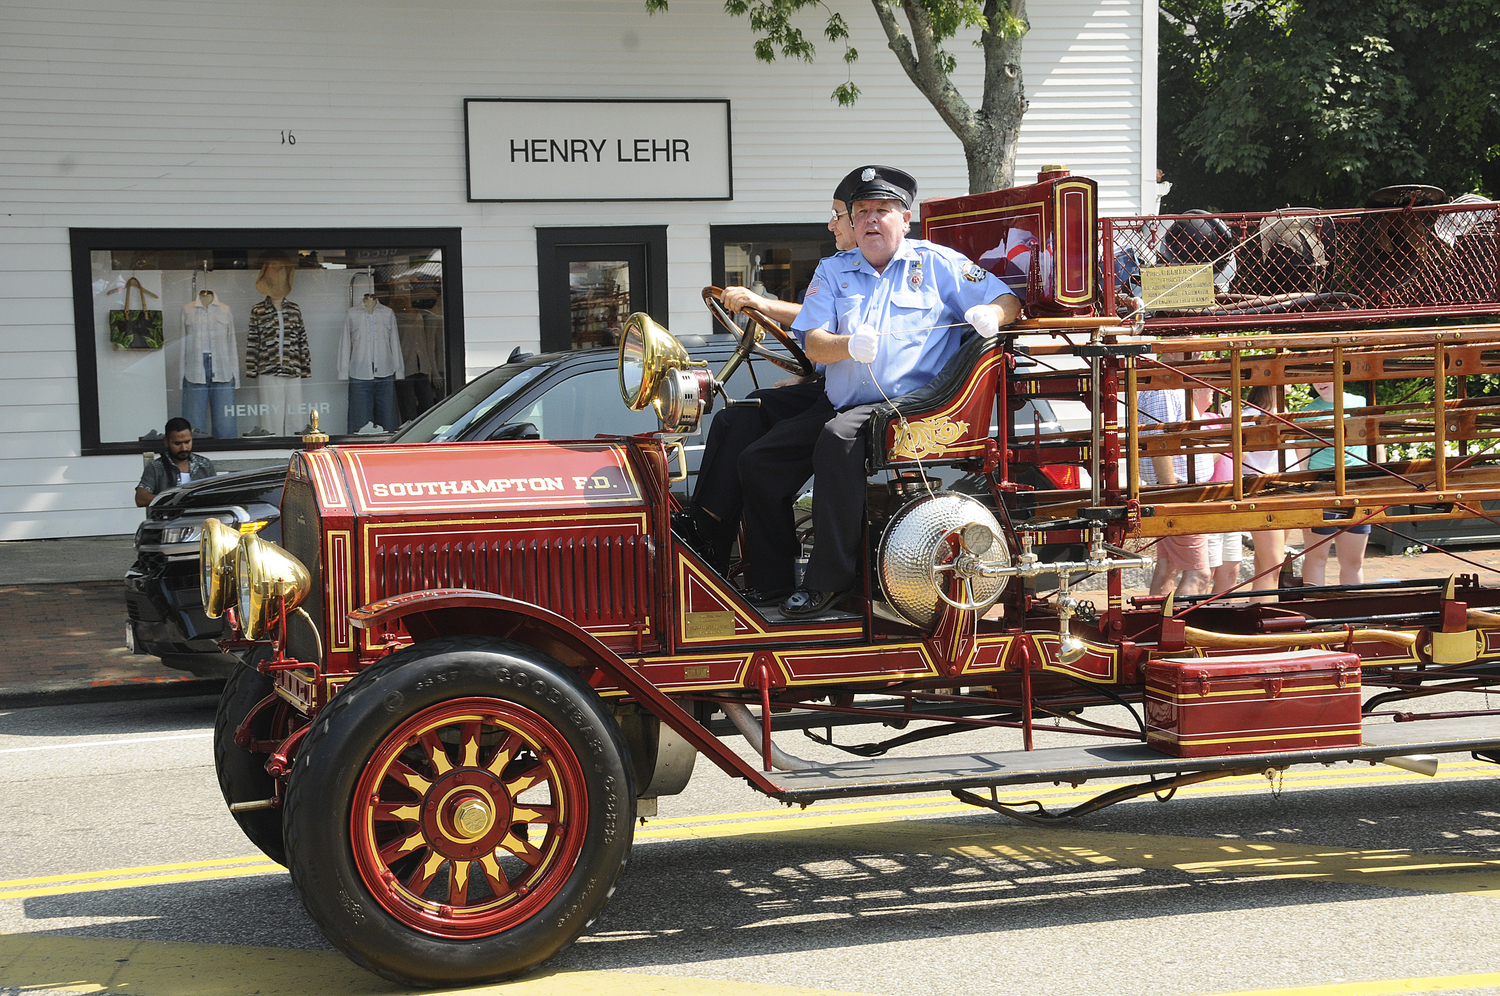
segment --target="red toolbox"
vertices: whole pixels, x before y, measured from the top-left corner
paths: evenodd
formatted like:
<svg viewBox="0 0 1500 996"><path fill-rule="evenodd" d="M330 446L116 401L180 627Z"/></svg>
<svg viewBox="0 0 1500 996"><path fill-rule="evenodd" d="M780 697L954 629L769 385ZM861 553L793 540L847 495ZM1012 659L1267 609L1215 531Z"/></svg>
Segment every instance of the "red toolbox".
<svg viewBox="0 0 1500 996"><path fill-rule="evenodd" d="M1225 754L1264 753L1362 744L1360 659L1354 654L1316 649L1215 657L1159 659L1145 665L1145 702L1148 744L1174 756L1195 757Z"/></svg>

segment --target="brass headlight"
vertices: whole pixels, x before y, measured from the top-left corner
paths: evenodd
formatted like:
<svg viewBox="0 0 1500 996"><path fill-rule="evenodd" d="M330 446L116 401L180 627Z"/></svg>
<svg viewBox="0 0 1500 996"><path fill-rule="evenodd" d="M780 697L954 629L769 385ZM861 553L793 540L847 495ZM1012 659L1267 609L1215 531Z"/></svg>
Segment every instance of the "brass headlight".
<svg viewBox="0 0 1500 996"><path fill-rule="evenodd" d="M252 640L259 639L269 630L283 608L289 613L303 602L310 591L311 579L308 571L297 559L277 545L251 533L240 538L235 555L235 580L239 609L239 622L245 637Z"/></svg>
<svg viewBox="0 0 1500 996"><path fill-rule="evenodd" d="M656 402L659 382L668 369L687 369L692 363L686 351L669 332L644 313L638 312L628 316L622 328L618 366L620 388L623 400L631 410L640 411Z"/></svg>
<svg viewBox="0 0 1500 996"><path fill-rule="evenodd" d="M236 601L235 555L242 535L216 518L204 519L200 543L200 594L205 613L209 618L218 618Z"/></svg>

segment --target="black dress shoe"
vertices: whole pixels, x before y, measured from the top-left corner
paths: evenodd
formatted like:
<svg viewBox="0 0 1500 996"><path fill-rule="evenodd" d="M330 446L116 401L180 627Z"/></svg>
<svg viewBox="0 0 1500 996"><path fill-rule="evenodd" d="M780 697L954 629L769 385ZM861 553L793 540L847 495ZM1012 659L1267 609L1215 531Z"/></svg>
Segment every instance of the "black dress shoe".
<svg viewBox="0 0 1500 996"><path fill-rule="evenodd" d="M727 576L731 549L738 532L738 524L722 522L701 509L695 508L692 515L697 535L700 539L701 546L697 547L704 558L719 574Z"/></svg>
<svg viewBox="0 0 1500 996"><path fill-rule="evenodd" d="M753 606L761 608L775 606L784 601L792 593L790 589L772 592L762 592L754 587L748 587L740 594Z"/></svg>
<svg viewBox="0 0 1500 996"><path fill-rule="evenodd" d="M831 607L853 589L847 589L836 591L815 591L802 588L792 594L780 607L781 614L790 617L802 617L817 614Z"/></svg>

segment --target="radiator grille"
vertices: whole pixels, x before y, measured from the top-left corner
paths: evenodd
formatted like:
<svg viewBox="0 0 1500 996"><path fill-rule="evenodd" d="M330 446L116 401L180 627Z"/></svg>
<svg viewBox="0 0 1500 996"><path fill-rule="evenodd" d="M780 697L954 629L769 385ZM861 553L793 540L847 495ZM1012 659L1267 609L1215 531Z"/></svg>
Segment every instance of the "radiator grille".
<svg viewBox="0 0 1500 996"><path fill-rule="evenodd" d="M533 539L505 539L420 543L392 541L377 545L375 552L376 598L435 588L460 587L488 591L551 609L585 627L628 626L648 616L650 544L647 539L633 533Z"/></svg>
<svg viewBox="0 0 1500 996"><path fill-rule="evenodd" d="M322 571L322 545L321 526L316 495L311 482L289 476L283 490L281 513L282 546L306 567L313 580L311 591L302 606L316 624L321 640L327 645L327 622L324 611L326 579ZM315 641L306 640L305 626L289 626L289 652L300 660L310 660L316 657Z"/></svg>

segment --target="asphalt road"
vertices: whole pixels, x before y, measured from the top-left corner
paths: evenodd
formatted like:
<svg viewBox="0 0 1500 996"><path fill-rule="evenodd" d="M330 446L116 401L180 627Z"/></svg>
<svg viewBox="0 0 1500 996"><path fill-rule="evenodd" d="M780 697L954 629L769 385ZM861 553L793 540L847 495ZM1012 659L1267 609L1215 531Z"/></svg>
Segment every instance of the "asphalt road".
<svg viewBox="0 0 1500 996"><path fill-rule="evenodd" d="M1435 779L1368 764L1292 770L1278 784L1255 776L1185 789L1166 805L1148 799L1116 806L1065 830L1030 829L937 795L861 800L800 810L777 807L703 763L686 794L662 802L661 817L638 829L632 861L613 900L584 937L542 972L516 983L473 990L523 996L559 994L783 994L828 991L885 994L1212 994L1257 991L1335 996L1422 992L1500 993L1500 768L1449 755ZM230 819L219 796L211 759L212 700L182 699L18 710L0 716L0 994L115 991L147 996L398 992L398 988L356 968L326 944L301 909L285 872L263 860ZM1086 797L1082 791L1048 785L1010 798L1044 798L1051 805ZM780 741L790 751L816 756L818 749L795 735Z"/></svg>

